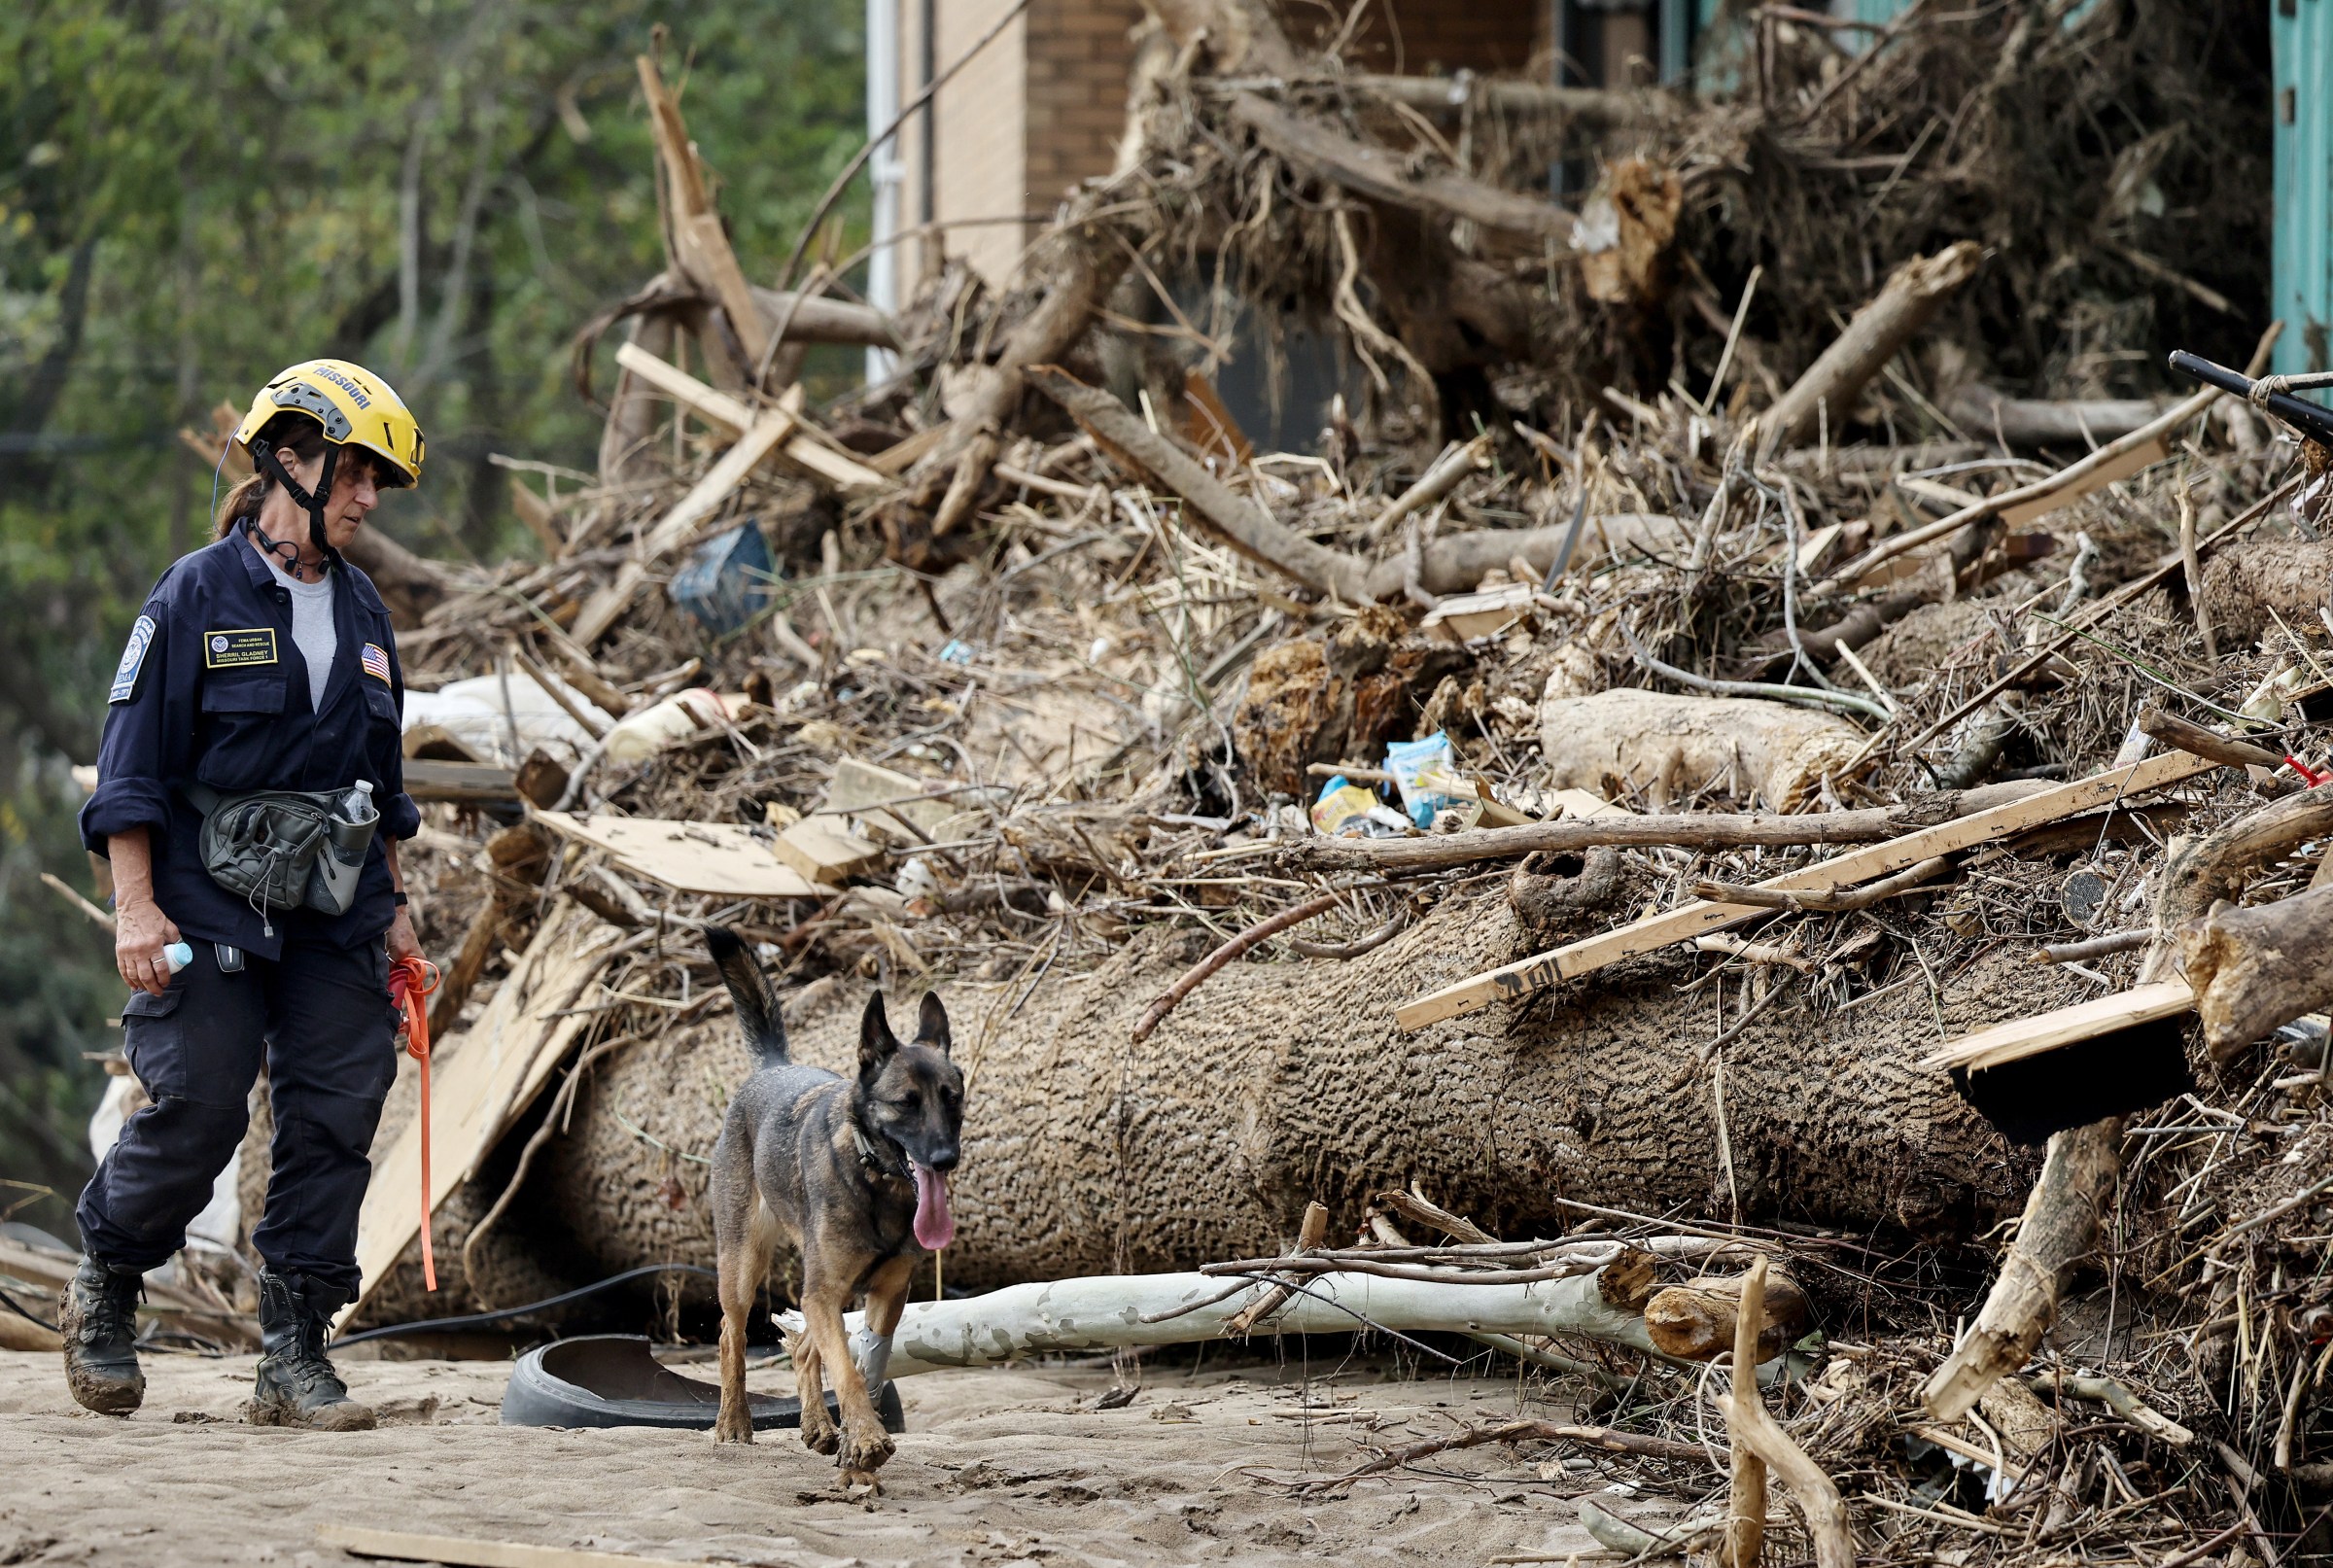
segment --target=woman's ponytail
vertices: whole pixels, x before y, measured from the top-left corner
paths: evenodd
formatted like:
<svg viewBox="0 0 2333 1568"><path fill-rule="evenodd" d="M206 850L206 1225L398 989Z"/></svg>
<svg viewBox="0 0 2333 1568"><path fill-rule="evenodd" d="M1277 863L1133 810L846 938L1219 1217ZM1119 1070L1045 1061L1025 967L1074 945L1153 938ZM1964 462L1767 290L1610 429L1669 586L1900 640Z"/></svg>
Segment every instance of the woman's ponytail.
<svg viewBox="0 0 2333 1568"><path fill-rule="evenodd" d="M323 428L315 419L303 414L287 412L270 419L259 433L259 439L289 452L302 463L312 461L321 455L327 445ZM225 539L244 517L257 517L271 482L263 471L255 471L232 486L222 500L214 519L214 539Z"/></svg>

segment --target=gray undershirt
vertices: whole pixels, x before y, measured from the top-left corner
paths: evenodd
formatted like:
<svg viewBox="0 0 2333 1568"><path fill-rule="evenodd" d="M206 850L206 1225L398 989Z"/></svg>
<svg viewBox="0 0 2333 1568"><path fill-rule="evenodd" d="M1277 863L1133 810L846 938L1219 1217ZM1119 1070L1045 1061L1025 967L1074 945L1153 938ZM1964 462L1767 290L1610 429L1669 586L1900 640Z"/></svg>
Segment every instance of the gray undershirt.
<svg viewBox="0 0 2333 1568"><path fill-rule="evenodd" d="M306 662L312 711L319 713L337 648L337 635L332 607L334 575L328 570L321 582L309 583L294 578L262 550L261 556L276 580L291 593L293 613L292 638Z"/></svg>

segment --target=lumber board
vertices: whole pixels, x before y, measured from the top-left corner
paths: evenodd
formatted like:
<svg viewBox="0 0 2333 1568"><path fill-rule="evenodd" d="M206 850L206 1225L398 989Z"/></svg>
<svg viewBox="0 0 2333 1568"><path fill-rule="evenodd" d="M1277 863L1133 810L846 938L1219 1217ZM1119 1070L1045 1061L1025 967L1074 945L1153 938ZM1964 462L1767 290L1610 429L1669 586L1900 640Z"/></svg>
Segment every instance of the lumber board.
<svg viewBox="0 0 2333 1568"><path fill-rule="evenodd" d="M836 814L853 819L857 832L905 846L919 842L902 824L902 820L933 842L947 842L987 822L986 816L959 803L981 797L970 789L958 796L942 797L926 793L935 786L932 781L912 777L848 755L837 761L827 790L813 818Z"/></svg>
<svg viewBox="0 0 2333 1568"><path fill-rule="evenodd" d="M627 342L617 348L617 363L657 391L672 398L711 423L742 436L758 416L745 401L711 386L636 344ZM894 479L821 442L811 429L796 421L782 449L786 458L818 473L844 489L878 490L892 487Z"/></svg>
<svg viewBox="0 0 2333 1568"><path fill-rule="evenodd" d="M470 1028L444 1041L433 1058L432 1162L429 1211L433 1212L465 1181L543 1084L589 1019L564 1014L620 934L564 901L544 921L514 969ZM357 1312L420 1231L420 1122L418 1116L403 1129L384 1156L377 1157L359 1216L357 1257L362 1292L335 1319L336 1329Z"/></svg>
<svg viewBox="0 0 2333 1568"><path fill-rule="evenodd" d="M1780 891L1835 890L2079 813L2112 805L2128 797L2180 784L2221 765L2181 752L2172 752L2107 771L2005 804L1850 852L1761 882L1758 887ZM1515 999L1624 958L1684 941L1763 912L1756 906L1695 901L1469 978L1401 1004L1395 1022L1406 1031L1470 1014L1501 1000Z"/></svg>
<svg viewBox="0 0 2333 1568"><path fill-rule="evenodd" d="M515 802L518 798L513 769L488 764L407 757L401 766L405 793L417 801L482 802Z"/></svg>
<svg viewBox="0 0 2333 1568"><path fill-rule="evenodd" d="M562 836L602 849L629 870L678 891L750 898L819 897L820 890L741 824L604 816L581 818L560 811L537 811L533 819Z"/></svg>
<svg viewBox="0 0 2333 1568"><path fill-rule="evenodd" d="M2193 1008L2197 997L2184 979L2150 984L1984 1028L1952 1040L1921 1062L1922 1066L1982 1070L2131 1027L2173 1017Z"/></svg>
<svg viewBox="0 0 2333 1568"><path fill-rule="evenodd" d="M2118 454L2087 471L2073 476L2062 485L2019 505L2002 507L2000 516L2003 524L2012 530L2060 508L2113 482L2127 478L2168 459L2170 453L2167 438L2158 434L2130 450Z"/></svg>
<svg viewBox="0 0 2333 1568"><path fill-rule="evenodd" d="M443 1563L452 1568L609 1568L613 1565L649 1565L653 1568L695 1568L684 1560L518 1543L492 1541L328 1523L318 1530L319 1545L360 1556L403 1561Z"/></svg>
<svg viewBox="0 0 2333 1568"><path fill-rule="evenodd" d="M781 832L774 847L777 856L815 883L838 886L848 877L868 872L881 862L884 851L879 845L853 832L831 819L809 818L789 825Z"/></svg>

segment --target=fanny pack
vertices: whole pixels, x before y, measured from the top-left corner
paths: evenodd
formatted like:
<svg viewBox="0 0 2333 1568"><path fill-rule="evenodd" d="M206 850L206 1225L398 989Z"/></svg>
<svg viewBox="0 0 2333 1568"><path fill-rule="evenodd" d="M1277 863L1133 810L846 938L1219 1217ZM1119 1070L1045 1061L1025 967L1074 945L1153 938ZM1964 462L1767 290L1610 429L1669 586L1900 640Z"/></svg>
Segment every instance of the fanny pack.
<svg viewBox="0 0 2333 1568"><path fill-rule="evenodd" d="M331 793L275 790L224 793L197 783L181 783L180 790L203 817L199 839L199 858L213 880L265 917L275 911L305 907L329 916L344 915L352 908L361 874L380 819L367 798L364 803L367 814L361 821L346 815L351 789Z"/></svg>

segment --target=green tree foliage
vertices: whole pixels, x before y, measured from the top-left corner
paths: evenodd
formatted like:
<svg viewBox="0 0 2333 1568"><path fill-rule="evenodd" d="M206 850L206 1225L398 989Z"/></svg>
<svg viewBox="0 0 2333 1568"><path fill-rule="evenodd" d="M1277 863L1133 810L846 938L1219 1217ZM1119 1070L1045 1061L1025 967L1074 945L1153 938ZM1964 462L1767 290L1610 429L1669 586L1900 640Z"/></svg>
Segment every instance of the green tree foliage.
<svg viewBox="0 0 2333 1568"><path fill-rule="evenodd" d="M109 940L37 881L43 868L87 887L66 763L93 761L107 675L145 591L173 557L207 540L213 475L175 436L222 400L240 402L282 365L323 353L360 360L390 377L431 436L427 482L375 516L424 552L489 559L517 549L491 451L591 466L598 420L568 381L568 342L578 325L661 267L652 150L632 63L660 22L671 29L664 56L749 273L774 269L818 194L862 140L861 8L853 0L606 0L591 7L482 0L17 0L0 10L0 1175L70 1188L83 1122L102 1081L80 1054L119 1043ZM43 1201L24 1216L63 1229L66 1206Z"/></svg>

